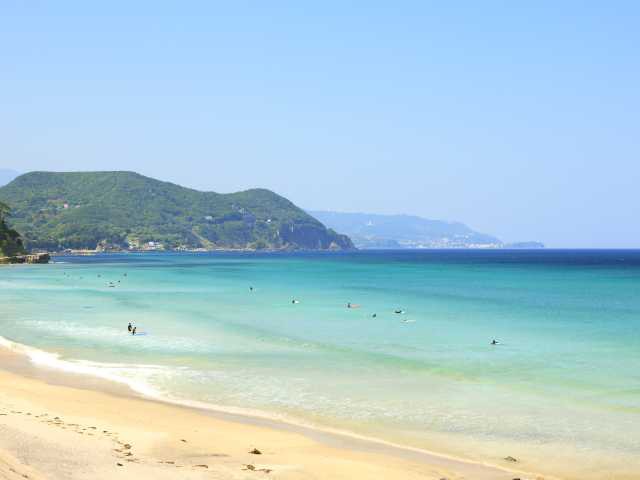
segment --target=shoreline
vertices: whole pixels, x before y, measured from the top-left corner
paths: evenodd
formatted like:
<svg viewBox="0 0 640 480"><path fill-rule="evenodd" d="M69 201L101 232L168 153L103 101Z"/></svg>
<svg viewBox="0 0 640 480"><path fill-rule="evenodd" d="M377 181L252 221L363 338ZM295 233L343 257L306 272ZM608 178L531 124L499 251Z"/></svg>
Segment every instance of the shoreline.
<svg viewBox="0 0 640 480"><path fill-rule="evenodd" d="M34 254L22 254L10 256L4 256L0 257L0 264L46 264L50 262L51 256L49 253L38 253Z"/></svg>
<svg viewBox="0 0 640 480"><path fill-rule="evenodd" d="M100 403L125 403L128 409L143 410L158 408L169 411L171 417L182 415L194 416L196 424L207 423L224 424L225 432L236 435L239 431L250 430L253 435L265 435L273 440L296 445L301 442L312 447L311 452L304 455L304 462L298 461L295 475L287 467L284 472L278 472L276 468L268 468L273 478L343 478L379 478L472 479L540 479L551 480L549 476L540 476L511 469L469 461L415 448L392 444L381 440L362 437L344 432L334 432L278 420L177 403L166 400L147 397L122 384L87 374L65 372L54 368L37 365L23 353L16 352L0 344L0 381L5 384L11 379L20 383L27 383L31 389L46 390L55 397L70 390L80 398L100 396ZM334 461L347 458L350 468L331 467L324 459L328 456ZM390 469L384 477L364 472L371 467L376 471L382 468ZM285 451L274 454L286 465L289 456ZM247 459L237 459L239 472L243 472L241 463ZM0 396L0 401L5 400L6 393L4 388ZM358 466L358 472L351 471L354 461ZM0 443L0 449L7 455L7 448ZM98 419L105 412L95 411L95 415ZM215 466L207 464L208 474ZM323 476L316 476L319 469L324 471ZM366 461L355 459L366 456ZM247 450L251 441L247 440ZM25 399L18 396L18 401Z"/></svg>

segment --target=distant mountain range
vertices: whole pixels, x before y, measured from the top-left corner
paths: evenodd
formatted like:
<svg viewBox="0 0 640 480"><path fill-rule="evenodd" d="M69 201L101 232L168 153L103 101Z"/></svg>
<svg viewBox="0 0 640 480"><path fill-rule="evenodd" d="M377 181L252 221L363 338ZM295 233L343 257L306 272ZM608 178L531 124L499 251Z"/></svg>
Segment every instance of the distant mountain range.
<svg viewBox="0 0 640 480"><path fill-rule="evenodd" d="M198 191L159 181L131 172L76 172L70 173L34 172L22 175L11 169L0 169L0 199L12 207L13 215L7 219L8 224L19 231L30 248L56 250L68 248L79 249L265 249L270 250L293 249L395 249L428 248L544 248L540 242L505 243L494 236L477 232L462 223L427 219L415 216L317 211L305 212L283 197L264 189L256 189L230 194Z"/></svg>
<svg viewBox="0 0 640 480"><path fill-rule="evenodd" d="M202 192L146 177L133 172L74 172L70 173L32 172L18 177L0 189L0 200L11 207L12 215L6 219L10 226L20 232L28 248L54 250L68 249L135 250L189 249L322 250L342 250L354 248L350 239L331 230L285 198L265 189L255 189L229 194Z"/></svg>
<svg viewBox="0 0 640 480"><path fill-rule="evenodd" d="M477 232L462 223L427 219L415 216L403 215L388 215L357 213L346 213L326 211L309 211L309 213L329 227L347 235L351 238L357 248L364 249L399 249L422 248L541 248L545 246L538 242L522 242L511 244L505 243L493 236Z"/></svg>

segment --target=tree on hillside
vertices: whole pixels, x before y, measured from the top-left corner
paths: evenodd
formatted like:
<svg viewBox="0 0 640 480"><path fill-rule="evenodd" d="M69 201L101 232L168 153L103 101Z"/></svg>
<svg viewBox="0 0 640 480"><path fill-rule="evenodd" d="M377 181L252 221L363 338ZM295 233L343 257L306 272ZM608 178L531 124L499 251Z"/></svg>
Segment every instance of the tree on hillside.
<svg viewBox="0 0 640 480"><path fill-rule="evenodd" d="M2 202L0 202L0 222L4 221L5 218L10 215L11 209L8 205Z"/></svg>
<svg viewBox="0 0 640 480"><path fill-rule="evenodd" d="M0 202L0 256L11 256L25 253L24 246L19 234L14 230L8 227L5 222L6 217L9 216L11 210L9 206L4 203Z"/></svg>

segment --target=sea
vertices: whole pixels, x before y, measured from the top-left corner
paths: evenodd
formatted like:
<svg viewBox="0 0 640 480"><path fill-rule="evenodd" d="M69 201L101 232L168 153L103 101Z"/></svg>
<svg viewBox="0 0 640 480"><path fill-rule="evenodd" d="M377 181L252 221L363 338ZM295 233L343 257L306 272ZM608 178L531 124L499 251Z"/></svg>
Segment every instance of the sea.
<svg viewBox="0 0 640 480"><path fill-rule="evenodd" d="M504 457L515 457L518 468L561 478L640 479L640 250L544 250L446 250L309 253L162 253L56 256L53 264L4 266L0 270L0 345L28 354L35 363L125 383L142 395L178 403L276 420L490 464L512 466ZM129 321L136 327L136 336L127 332Z"/></svg>

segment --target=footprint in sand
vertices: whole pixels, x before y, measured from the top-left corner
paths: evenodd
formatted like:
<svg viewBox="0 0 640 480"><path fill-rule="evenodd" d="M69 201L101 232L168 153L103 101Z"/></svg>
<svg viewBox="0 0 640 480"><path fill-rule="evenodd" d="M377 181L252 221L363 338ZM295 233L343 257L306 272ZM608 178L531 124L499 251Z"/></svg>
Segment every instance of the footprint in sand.
<svg viewBox="0 0 640 480"><path fill-rule="evenodd" d="M243 470L247 470L254 471L263 472L267 474L272 472L274 470L267 468L263 468L257 469L254 465L250 464L247 464Z"/></svg>

